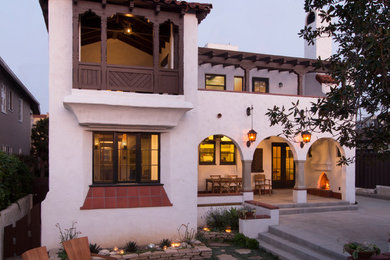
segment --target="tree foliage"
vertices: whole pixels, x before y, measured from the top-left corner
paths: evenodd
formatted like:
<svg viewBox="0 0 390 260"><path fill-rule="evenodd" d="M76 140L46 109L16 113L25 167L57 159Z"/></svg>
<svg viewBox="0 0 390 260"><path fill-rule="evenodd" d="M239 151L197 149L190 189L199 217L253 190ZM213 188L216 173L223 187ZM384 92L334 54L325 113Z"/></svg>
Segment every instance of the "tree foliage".
<svg viewBox="0 0 390 260"><path fill-rule="evenodd" d="M48 177L48 139L49 119L45 118L38 121L32 129L31 140L31 150L30 154L33 160L33 166L35 175L41 177Z"/></svg>
<svg viewBox="0 0 390 260"><path fill-rule="evenodd" d="M314 132L331 133L340 144L350 148L355 147L361 148L367 146L381 152L388 152L390 137L390 11L390 1L386 0L305 0L305 12L317 10L319 17L328 23L324 26L319 28L313 28L307 25L299 34L312 45L317 37L326 37L331 36L339 48L335 54L325 61L320 60L320 66L327 69L332 77L339 83L337 87L332 88L326 97L313 102L308 110L301 110L299 103L293 104L291 108L277 107L269 109L267 114L272 125L280 124L284 127L283 135L290 137L306 130ZM366 121L373 119L377 120L379 126L358 127ZM358 121L360 113L365 116L364 121ZM358 142L363 139L367 139L371 142Z"/></svg>

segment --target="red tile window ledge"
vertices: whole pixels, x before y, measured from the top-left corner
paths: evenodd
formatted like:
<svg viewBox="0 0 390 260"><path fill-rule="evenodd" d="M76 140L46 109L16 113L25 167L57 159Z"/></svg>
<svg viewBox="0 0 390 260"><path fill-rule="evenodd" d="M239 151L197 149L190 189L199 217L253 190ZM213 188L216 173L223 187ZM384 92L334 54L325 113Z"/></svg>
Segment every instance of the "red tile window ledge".
<svg viewBox="0 0 390 260"><path fill-rule="evenodd" d="M149 186L90 186L83 205L80 209L82 210L99 209L132 208L145 207L159 207L172 206L163 186L163 185L153 185Z"/></svg>

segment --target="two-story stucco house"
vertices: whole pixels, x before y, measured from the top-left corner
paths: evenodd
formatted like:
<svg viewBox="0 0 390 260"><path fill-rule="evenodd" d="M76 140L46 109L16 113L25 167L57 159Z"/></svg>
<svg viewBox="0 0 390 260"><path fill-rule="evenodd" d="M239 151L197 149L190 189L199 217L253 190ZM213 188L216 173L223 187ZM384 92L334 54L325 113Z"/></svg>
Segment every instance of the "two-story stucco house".
<svg viewBox="0 0 390 260"><path fill-rule="evenodd" d="M119 245L131 240L141 243L159 242L162 238L176 237L179 225L189 223L193 229L200 225L204 205L235 205L247 200L262 199L262 194L254 194L254 176L260 172L272 181L272 189L291 188L291 201L305 203L309 189L321 189L318 185L323 175L327 175L327 189L332 189L343 200L354 203L354 165L336 166L339 155L352 156L354 151L342 147L326 134L312 134L310 143L295 142L276 136L283 131L278 126L270 127L265 114L268 108L290 104L299 100L303 108L326 92L328 80L323 71L315 71L314 58L331 50L327 42L318 41L316 46L307 48L307 58L285 57L213 48L198 48L197 26L210 12L212 5L168 0L49 0L40 2L48 23L50 68L49 88L50 92L50 190L42 206L42 244L49 248L58 247L58 232L56 222L67 228L74 221L78 221L77 228L93 242L106 246ZM211 175L235 175L238 180L225 190L206 187ZM251 128L257 132L257 139L249 143L247 133Z"/></svg>
<svg viewBox="0 0 390 260"><path fill-rule="evenodd" d="M9 154L26 155L30 154L32 118L32 114L40 114L39 103L7 65L0 56L0 139L0 150Z"/></svg>

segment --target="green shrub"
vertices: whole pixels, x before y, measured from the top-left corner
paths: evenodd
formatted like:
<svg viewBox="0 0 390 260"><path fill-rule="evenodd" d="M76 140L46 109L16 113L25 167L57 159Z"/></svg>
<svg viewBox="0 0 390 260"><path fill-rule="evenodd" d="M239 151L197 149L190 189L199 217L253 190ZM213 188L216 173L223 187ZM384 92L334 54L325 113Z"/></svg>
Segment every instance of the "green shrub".
<svg viewBox="0 0 390 260"><path fill-rule="evenodd" d="M218 231L223 231L229 226L232 230L236 231L238 230L239 212L236 208L231 208L228 210L223 210L219 209L211 210L207 213L206 218L206 222L209 227Z"/></svg>
<svg viewBox="0 0 390 260"><path fill-rule="evenodd" d="M102 248L100 247L101 246L95 243L96 244L91 244L90 242L89 246L91 254L92 253L98 254L100 250L102 250Z"/></svg>
<svg viewBox="0 0 390 260"><path fill-rule="evenodd" d="M242 247L246 247L247 238L244 234L240 233L238 233L234 236L233 241L233 243L238 246Z"/></svg>
<svg viewBox="0 0 390 260"><path fill-rule="evenodd" d="M137 242L131 241L127 243L125 247L125 251L129 253L133 253L137 251L138 249L138 247L136 243Z"/></svg>
<svg viewBox="0 0 390 260"><path fill-rule="evenodd" d="M247 238L246 243L246 247L250 249L258 249L259 247L259 242L255 239L251 238Z"/></svg>
<svg viewBox="0 0 390 260"><path fill-rule="evenodd" d="M159 244L160 248L164 248L164 246L169 247L171 246L171 241L168 239L162 239Z"/></svg>
<svg viewBox="0 0 390 260"><path fill-rule="evenodd" d="M31 193L32 184L32 175L28 169L25 164L16 157L12 155L9 155L3 152L0 152L0 210L7 208L11 204L15 202L19 199L28 194Z"/></svg>

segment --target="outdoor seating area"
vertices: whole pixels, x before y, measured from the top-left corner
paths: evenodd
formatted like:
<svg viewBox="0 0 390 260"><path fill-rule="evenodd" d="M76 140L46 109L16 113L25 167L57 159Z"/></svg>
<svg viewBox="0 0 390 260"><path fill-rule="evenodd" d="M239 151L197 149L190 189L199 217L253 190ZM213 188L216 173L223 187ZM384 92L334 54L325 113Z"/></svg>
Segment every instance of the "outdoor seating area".
<svg viewBox="0 0 390 260"><path fill-rule="evenodd" d="M218 175L210 175L210 177L206 179L206 192L217 193L237 193L241 191L242 187L242 178L237 175L224 175L226 176ZM209 183L211 187L210 188L209 190Z"/></svg>
<svg viewBox="0 0 390 260"><path fill-rule="evenodd" d="M270 179L266 179L265 174L258 174L254 176L255 188L255 192L259 195L268 193L270 196L272 193L272 186L271 181Z"/></svg>

